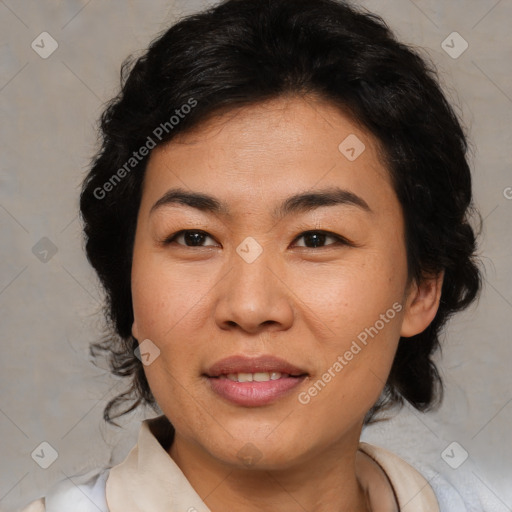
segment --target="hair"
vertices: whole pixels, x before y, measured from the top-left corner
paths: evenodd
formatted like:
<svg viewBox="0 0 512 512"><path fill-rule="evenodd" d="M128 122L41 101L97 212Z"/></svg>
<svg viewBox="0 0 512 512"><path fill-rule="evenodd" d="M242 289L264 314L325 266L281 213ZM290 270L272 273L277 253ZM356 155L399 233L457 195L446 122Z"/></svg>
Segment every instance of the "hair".
<svg viewBox="0 0 512 512"><path fill-rule="evenodd" d="M339 108L376 138L404 216L408 277L416 282L444 271L441 299L436 316L424 332L400 340L390 373L380 397L365 417L364 425L379 420L378 412L408 403L423 412L442 402L443 383L433 358L440 345L440 332L451 315L469 306L480 292L482 280L476 255L476 235L470 224L471 214L478 213L473 205L470 170L466 157L468 142L460 121L441 90L435 67L413 48L398 41L381 17L338 0L226 0L201 12L184 17L153 40L145 52L137 59L128 57L121 66L121 91L107 104L99 128L101 146L81 187L80 206L87 258L98 274L106 299L103 307L106 324L103 338L91 344L91 356L107 355L112 373L130 380L130 386L106 405L103 419L110 422L144 404L159 409L147 382L141 361L134 354L139 344L130 331L134 320L131 291L131 267L134 237L148 155L139 149L163 144L219 113L284 96L318 97Z"/></svg>

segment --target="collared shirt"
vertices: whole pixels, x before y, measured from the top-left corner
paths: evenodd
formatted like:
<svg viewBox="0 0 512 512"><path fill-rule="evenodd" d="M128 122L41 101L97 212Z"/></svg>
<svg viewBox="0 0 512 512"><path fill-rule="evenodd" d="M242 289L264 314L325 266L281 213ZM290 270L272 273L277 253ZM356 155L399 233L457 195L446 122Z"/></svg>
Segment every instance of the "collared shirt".
<svg viewBox="0 0 512 512"><path fill-rule="evenodd" d="M122 463L89 476L81 483L66 481L55 486L47 496L30 504L23 512L109 512L211 512L177 465L168 453L173 433L172 427L164 415L142 422L137 443ZM362 475L358 475L363 486L368 488L371 502L379 504L378 511L441 512L433 489L419 472L398 456L380 447L361 442L358 446L366 461ZM382 507L387 502L386 509Z"/></svg>

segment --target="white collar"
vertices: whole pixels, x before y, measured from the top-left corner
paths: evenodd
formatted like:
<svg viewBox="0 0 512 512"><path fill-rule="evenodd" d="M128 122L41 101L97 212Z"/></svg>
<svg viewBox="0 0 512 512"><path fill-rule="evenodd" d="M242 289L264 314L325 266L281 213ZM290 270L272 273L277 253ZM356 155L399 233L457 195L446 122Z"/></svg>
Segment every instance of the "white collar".
<svg viewBox="0 0 512 512"><path fill-rule="evenodd" d="M201 499L181 470L167 452L168 446L162 446L159 442L172 439L173 428L165 416L143 421L139 433L137 445L132 449L124 461L111 469L106 485L106 498L110 512L142 512L150 510L154 512L185 512L189 511L204 512L211 512ZM382 448L361 441L359 449L369 456L383 469L391 483L401 510L409 512L439 512L438 502L430 485L421 474L401 458Z"/></svg>

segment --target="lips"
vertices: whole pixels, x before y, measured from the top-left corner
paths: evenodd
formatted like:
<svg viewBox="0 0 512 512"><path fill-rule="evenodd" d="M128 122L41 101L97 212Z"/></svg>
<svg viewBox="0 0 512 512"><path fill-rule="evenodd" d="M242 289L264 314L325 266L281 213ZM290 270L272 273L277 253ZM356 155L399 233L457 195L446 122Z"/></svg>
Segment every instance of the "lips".
<svg viewBox="0 0 512 512"><path fill-rule="evenodd" d="M259 407L271 404L288 395L304 381L308 375L304 370L282 359L267 355L254 358L242 356L234 356L223 359L212 365L205 374L210 389L217 396L230 403L240 407Z"/></svg>
<svg viewBox="0 0 512 512"><path fill-rule="evenodd" d="M220 360L215 363L205 372L207 377L217 377L224 375L243 373L268 373L277 372L295 377L307 375L306 371L278 357L267 355L251 358L244 356L233 356Z"/></svg>

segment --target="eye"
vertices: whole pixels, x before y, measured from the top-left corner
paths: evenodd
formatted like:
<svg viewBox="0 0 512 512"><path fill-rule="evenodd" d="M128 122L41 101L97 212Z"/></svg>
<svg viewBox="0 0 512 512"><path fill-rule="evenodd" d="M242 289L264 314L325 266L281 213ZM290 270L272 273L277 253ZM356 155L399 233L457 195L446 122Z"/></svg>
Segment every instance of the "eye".
<svg viewBox="0 0 512 512"><path fill-rule="evenodd" d="M326 239L330 238L334 240L335 242L327 245L327 246L343 244L341 245L351 245L349 241L340 236L330 232L324 231L307 231L298 236L295 240L303 238L305 242L305 245L299 246L309 248L316 248L319 246L324 246ZM307 245L311 244L312 246Z"/></svg>
<svg viewBox="0 0 512 512"><path fill-rule="evenodd" d="M185 245L185 247L202 247L202 242L204 242L205 238L209 238L214 239L204 231L196 230L182 230L174 234L164 240L163 244L166 245L176 241L182 240L186 243L177 243L180 245Z"/></svg>
<svg viewBox="0 0 512 512"><path fill-rule="evenodd" d="M327 246L336 245L345 245L352 246L353 244L346 239L333 233L325 231L314 230L312 231L307 231L298 236L295 240L304 239L305 243L304 245L296 244L300 247L313 248L320 248L325 247L325 243L327 239L331 238L335 242L327 245ZM200 230L182 230L166 238L162 243L167 245L175 242L186 247L210 247L215 245L202 245L206 238L214 239L207 233Z"/></svg>

